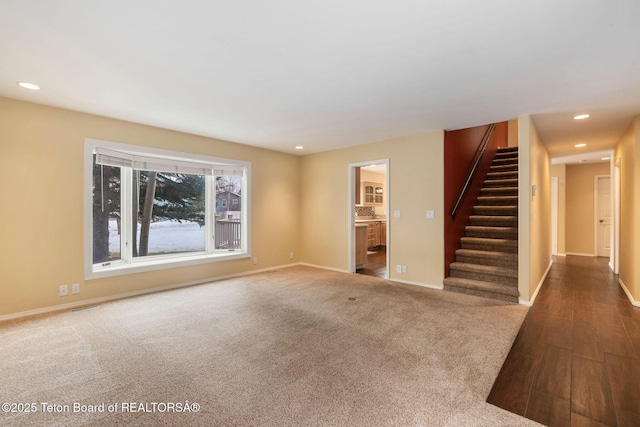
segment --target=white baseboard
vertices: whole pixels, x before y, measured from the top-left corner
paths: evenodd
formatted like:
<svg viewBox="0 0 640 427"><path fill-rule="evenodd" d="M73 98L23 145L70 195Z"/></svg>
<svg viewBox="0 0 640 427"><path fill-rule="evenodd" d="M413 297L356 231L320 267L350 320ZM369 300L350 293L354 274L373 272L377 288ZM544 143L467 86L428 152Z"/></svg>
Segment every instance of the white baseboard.
<svg viewBox="0 0 640 427"><path fill-rule="evenodd" d="M597 256L593 253L579 253L567 252L566 255L575 256L591 257L595 257Z"/></svg>
<svg viewBox="0 0 640 427"><path fill-rule="evenodd" d="M296 265L298 265L305 266L315 268L332 271L344 273L349 273L349 271L345 269L341 269L330 267L319 265L302 262L301 262Z"/></svg>
<svg viewBox="0 0 640 427"><path fill-rule="evenodd" d="M564 257L568 256L567 255L566 253L559 253L557 254L553 254L553 256Z"/></svg>
<svg viewBox="0 0 640 427"><path fill-rule="evenodd" d="M439 290L443 290L445 286L441 285L439 286L425 283L403 280L395 278L389 278L387 273L385 279L393 282L410 285L424 287ZM307 263L299 263L299 265L311 267L321 269L338 272L352 274L356 273L351 273L347 270L335 268L312 264Z"/></svg>
<svg viewBox="0 0 640 427"><path fill-rule="evenodd" d="M551 259L549 264L547 268L537 286L531 298L531 301L520 300L519 303L523 305L532 306L541 288L541 287L545 280L553 264L553 259Z"/></svg>
<svg viewBox="0 0 640 427"><path fill-rule="evenodd" d="M80 307L89 306L111 301L158 292L215 282L226 279L245 276L299 265L301 263L293 263L283 265L220 276L199 280L141 290L92 299L88 299L71 303L52 306L39 309L25 311L7 315L0 316L0 322L26 317L60 311L64 311Z"/></svg>
<svg viewBox="0 0 640 427"><path fill-rule="evenodd" d="M625 285L621 279L619 279L619 283L622 288L626 294L632 305L636 307L640 307L640 301L636 301Z"/></svg>
<svg viewBox="0 0 640 427"><path fill-rule="evenodd" d="M398 283L416 286L424 287L438 290L442 290L444 289L444 285L434 285L425 283L408 281L394 278L389 278L388 280L392 282L396 282Z"/></svg>

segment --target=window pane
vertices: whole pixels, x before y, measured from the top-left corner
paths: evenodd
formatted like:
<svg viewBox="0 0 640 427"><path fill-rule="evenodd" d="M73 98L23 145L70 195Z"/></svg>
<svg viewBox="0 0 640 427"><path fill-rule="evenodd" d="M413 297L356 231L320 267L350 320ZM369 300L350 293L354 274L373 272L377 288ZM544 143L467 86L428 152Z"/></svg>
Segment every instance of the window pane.
<svg viewBox="0 0 640 427"><path fill-rule="evenodd" d="M93 234L93 263L104 263L121 258L120 237L120 218L121 208L120 197L121 171L119 167L96 165L94 155L93 176L93 224L92 228Z"/></svg>
<svg viewBox="0 0 640 427"><path fill-rule="evenodd" d="M136 233L132 252L134 257L190 252L205 251L205 176L197 175L134 170L133 185L133 206L137 206L137 222Z"/></svg>
<svg viewBox="0 0 640 427"><path fill-rule="evenodd" d="M241 240L242 198L242 179L239 177L216 176L216 193L215 228L214 232L215 240L215 249L241 249L242 238Z"/></svg>

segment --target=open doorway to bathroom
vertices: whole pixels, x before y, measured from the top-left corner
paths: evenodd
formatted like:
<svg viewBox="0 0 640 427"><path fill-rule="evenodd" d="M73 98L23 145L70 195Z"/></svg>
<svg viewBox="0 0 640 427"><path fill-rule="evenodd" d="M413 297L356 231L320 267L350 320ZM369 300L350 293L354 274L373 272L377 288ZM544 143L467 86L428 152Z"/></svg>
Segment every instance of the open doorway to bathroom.
<svg viewBox="0 0 640 427"><path fill-rule="evenodd" d="M351 234L350 245L350 271L361 274L388 278L388 247L389 237L387 216L388 208L388 160L381 160L350 165L351 192L350 197Z"/></svg>

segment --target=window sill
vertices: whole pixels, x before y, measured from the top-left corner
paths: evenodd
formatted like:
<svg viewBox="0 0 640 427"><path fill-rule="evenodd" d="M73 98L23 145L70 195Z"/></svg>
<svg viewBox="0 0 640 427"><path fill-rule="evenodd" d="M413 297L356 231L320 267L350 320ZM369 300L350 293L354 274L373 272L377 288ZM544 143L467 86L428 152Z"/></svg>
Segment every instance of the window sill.
<svg viewBox="0 0 640 427"><path fill-rule="evenodd" d="M158 258L134 262L129 264L116 261L111 265L104 267L97 267L91 264L91 271L85 271L85 280L97 279L159 270L195 265L199 264L217 262L246 258L250 258L250 254L245 251L234 251L230 252L207 254L188 255L177 257L158 257Z"/></svg>

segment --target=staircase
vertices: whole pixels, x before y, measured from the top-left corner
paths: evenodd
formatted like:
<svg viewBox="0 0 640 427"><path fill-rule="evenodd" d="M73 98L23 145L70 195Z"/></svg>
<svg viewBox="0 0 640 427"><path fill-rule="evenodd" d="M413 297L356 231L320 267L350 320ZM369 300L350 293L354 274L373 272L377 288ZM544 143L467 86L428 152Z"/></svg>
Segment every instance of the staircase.
<svg viewBox="0 0 640 427"><path fill-rule="evenodd" d="M450 263L450 277L444 278L444 289L451 291L518 303L519 294L518 287L518 156L517 147L499 149L488 174L465 232L465 237L461 237L461 249L456 251L456 262Z"/></svg>

